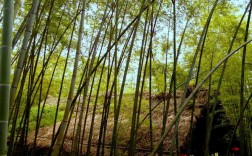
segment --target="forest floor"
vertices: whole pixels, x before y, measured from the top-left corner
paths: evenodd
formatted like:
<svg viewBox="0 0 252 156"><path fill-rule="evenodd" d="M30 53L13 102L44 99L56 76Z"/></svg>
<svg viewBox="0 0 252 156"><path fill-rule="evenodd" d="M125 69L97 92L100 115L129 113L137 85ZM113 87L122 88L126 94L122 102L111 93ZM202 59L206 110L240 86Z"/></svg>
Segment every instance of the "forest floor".
<svg viewBox="0 0 252 156"><path fill-rule="evenodd" d="M84 135L80 139L84 139L82 148L84 153L86 152L86 148L88 143L88 138L92 137L92 142L91 153L95 155L99 142L100 132L103 113L103 104L98 104L95 113L94 110L93 100L91 97L90 101L91 101L89 108L85 107L84 116L82 120L83 124L86 120L85 129L82 125L82 131ZM119 119L118 130L118 141L117 152L121 155L127 155L128 148L130 135L134 98L134 94L126 94L123 98ZM148 154L151 148L150 141L150 125L149 102L149 95L145 94L142 99L141 109L139 117L136 143L136 149L140 155ZM151 124L152 128L152 137L153 145L155 145L159 139L161 135L161 131L163 126L163 122L164 104L167 100L168 97L163 94L158 94L151 97L151 107L152 111L151 116L152 120ZM190 128L191 116L192 112L190 106L181 114L178 133L179 146L183 145L187 137ZM109 155L111 140L112 142L112 137L114 122L114 113L113 111L114 107L112 103L110 106L110 110L108 114L105 137L101 140L101 149L103 146L105 155ZM45 126L40 128L38 132L37 141L36 139L37 144L36 149L44 148L43 149L51 147L51 143L54 126L52 125L50 126ZM70 124L67 133L63 148L64 152L67 153L71 152L72 144L74 139L73 135L75 131L76 125L76 121L75 117L80 115L78 115L79 110L76 109L75 112L76 115L70 120ZM197 98L194 113L194 123L199 115L200 117L201 110L205 104L205 97L201 95L203 97ZM174 118L174 102L172 96L171 99L167 118L166 127ZM172 144L173 136L175 136L172 131L164 142L164 151L168 152ZM35 130L28 134L28 145L32 146L34 142ZM92 136L89 137L92 119L94 113L94 124ZM176 98L177 104L180 104L181 93L179 92ZM56 122L56 132L61 122ZM54 102L51 96L51 103L49 98L49 104Z"/></svg>

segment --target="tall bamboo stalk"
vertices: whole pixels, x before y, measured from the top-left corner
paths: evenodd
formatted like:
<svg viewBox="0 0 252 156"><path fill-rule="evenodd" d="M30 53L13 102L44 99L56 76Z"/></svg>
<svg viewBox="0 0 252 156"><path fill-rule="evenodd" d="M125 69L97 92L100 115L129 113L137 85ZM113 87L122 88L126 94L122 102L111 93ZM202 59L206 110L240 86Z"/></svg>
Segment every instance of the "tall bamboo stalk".
<svg viewBox="0 0 252 156"><path fill-rule="evenodd" d="M79 151L77 151L79 147L80 143L80 139L81 129L82 121L84 110L84 106L86 101L87 95L89 89L89 85L90 79L93 73L92 72L93 66L97 52L97 48L99 40L101 35L101 31L102 31L104 25L102 24L104 23L108 13L108 4L110 3L106 3L106 7L102 18L102 22L100 25L98 33L96 37L92 49L91 47L90 56L91 56L87 63L87 74L86 74L84 79L86 83L84 84L86 84L84 88L83 102L81 106L80 112L79 119L77 126L76 133L75 131L74 144L74 148L72 152L72 154L77 154L75 153Z"/></svg>
<svg viewBox="0 0 252 156"><path fill-rule="evenodd" d="M136 135L135 139L137 139L137 132L139 128L139 122L141 114L142 101L144 89L145 80L146 76L147 67L149 55L148 56L148 51L146 50L148 34L149 34L150 24L148 20L149 14L149 9L147 9L144 25L143 35L141 43L141 53L139 61L139 70L140 68L142 73L142 71L144 72L140 75L139 74L140 78L142 77L142 81L143 80L140 85L141 85L140 91L139 103L138 108L137 116L136 127ZM151 150L153 146L152 143L152 133L150 133L150 146ZM147 54L146 61L144 60ZM150 125L150 129L152 128ZM143 76L141 76L142 75L143 73Z"/></svg>
<svg viewBox="0 0 252 156"><path fill-rule="evenodd" d="M120 94L118 102L117 111L116 109L114 128L114 132L116 132L117 128L117 127L119 116L120 109L121 105L122 95L124 91L124 87L126 80L127 73L131 56L132 51L137 30L140 18L138 18L138 19L134 28L133 27L134 31L133 36L132 38L130 47L128 55L123 78L122 82L122 86L120 92ZM132 124L130 124L134 127L131 127L131 140L133 143L134 137L133 139L134 135L135 128L135 123L134 123L136 118L134 117L135 113L133 113L132 122ZM145 2L145 0L143 0L141 4L141 8L140 11L139 16L141 16L143 7ZM130 146L129 154L130 156L133 151L133 147L131 143ZM136 111L136 105L134 105L134 107L133 111ZM113 134L116 134L112 137L116 137L118 135L115 133ZM118 138L114 138L116 139Z"/></svg>
<svg viewBox="0 0 252 156"><path fill-rule="evenodd" d="M115 121L113 129L112 142L111 148L110 151L110 155L115 155L115 152L114 152L117 142L116 138L117 140L118 130L117 132L118 125L117 127L118 123L119 113L121 108L123 93L122 91L124 87L121 87L118 99L118 103L116 112L115 117L116 120ZM126 55L127 47L129 44L130 40L132 37L134 30L135 29L132 29L124 45L124 47L121 54L120 58L118 62L117 73L114 73L118 76L120 69L122 65L123 59L127 59L123 56ZM109 109L111 98L111 96L110 96L107 101L108 108L106 109ZM113 90L115 83L113 83L111 87L111 91L113 91ZM124 86L125 84L124 80L121 84L121 86ZM103 147L103 151L101 152L104 152L104 144ZM104 132L105 135L106 133L105 130L107 129L105 129ZM104 140L105 140L105 136L104 134ZM111 73L110 74L111 76Z"/></svg>
<svg viewBox="0 0 252 156"><path fill-rule="evenodd" d="M102 77L104 72L105 62L106 64L106 60L105 58L104 63L102 67L102 71L101 71L99 80L98 87L95 100L93 111L91 124L89 134L88 141L88 145L86 155L91 155L91 146L93 135L94 123L95 115L97 107L98 98L100 90L101 83L102 81ZM88 113L87 111L86 113ZM84 139L83 137L82 139ZM95 79L95 76L94 77ZM82 146L81 147L82 149Z"/></svg>
<svg viewBox="0 0 252 156"><path fill-rule="evenodd" d="M14 21L16 17L18 12L19 12L21 5L21 0L15 0L14 7L14 14L13 19Z"/></svg>
<svg viewBox="0 0 252 156"><path fill-rule="evenodd" d="M246 140L245 135L246 135L244 115L243 111L245 104L244 100L245 100L244 94L245 94L244 90L245 86L245 65L247 49L247 48L246 44L243 49L242 58L241 76L240 87L240 122L239 133L240 149L241 149L240 154L241 156L245 156L246 151L245 143L246 145L245 140ZM249 31L250 21L252 6L252 4L250 4L250 8L249 12L248 17L245 34L244 41L245 43L248 39Z"/></svg>
<svg viewBox="0 0 252 156"><path fill-rule="evenodd" d="M100 86L105 65L106 61L106 59L105 59L103 64L102 69L100 76L100 78L96 94L94 108L93 112L91 125L90 127L90 131L89 135L88 144L86 155L90 155L91 144L92 140L93 131L94 121L96 109L97 102L99 95ZM81 146L80 144L81 149L79 150L79 154L81 155L83 151L83 145L85 137L85 133L87 122L88 108L91 100L92 92L95 81L97 71L95 71L93 78L89 95L87 107L84 123L84 127L82 131L83 131L81 137ZM108 22L103 39L101 45L100 53L99 54L98 59L100 58L102 50L103 50L105 39L107 35L107 31L109 26L109 24ZM108 94L106 94L105 96L105 100L106 98ZM109 36L112 37L112 35ZM107 83L109 83L108 81ZM112 34L112 31L111 32Z"/></svg>
<svg viewBox="0 0 252 156"><path fill-rule="evenodd" d="M177 81L176 74L177 69L176 71L177 65L177 57L176 42L176 1L174 0L172 0L173 6L173 61L174 59L173 66L173 96L174 104L173 102L174 108L174 112L175 116L177 112L177 94L176 87ZM174 132L175 133L174 138L175 138L176 152L178 156L179 154L178 141L178 133L179 119L178 122L176 124ZM173 152L173 148L170 148L170 156ZM172 144L174 143L173 141Z"/></svg>
<svg viewBox="0 0 252 156"><path fill-rule="evenodd" d="M118 34L118 29L119 7L119 2L120 1L116 0L115 15L115 24L114 28L115 34L115 45L114 60L115 60L114 67L114 85L115 83L114 92L114 114L116 114L117 107L117 98L118 100L117 95L117 72L118 74L117 68L118 60L117 56L118 48L118 42L117 38ZM117 137L112 137L112 143L111 148L112 150L110 152L110 156L111 156L115 153L116 154L116 138ZM116 121L116 115L114 117L114 124ZM114 132L115 133L113 129L113 136L115 135Z"/></svg>
<svg viewBox="0 0 252 156"><path fill-rule="evenodd" d="M74 20L73 26L70 38L69 40L70 40L69 44L67 50L68 48L64 64L64 66L62 74L61 83L59 91L59 93L57 101L57 107L59 106L61 97L62 95L63 85L65 81L66 72L68 64L69 57L70 53L70 49L72 45L73 36L76 24L76 20ZM55 141L54 135L56 127L56 115L55 118L53 128L53 133L52 138L51 149L50 149L51 151L54 145L54 139Z"/></svg>
<svg viewBox="0 0 252 156"><path fill-rule="evenodd" d="M66 108L64 113L64 117L63 117L61 125L59 128L59 133L57 137L56 142L53 149L52 154L54 156L58 156L60 151L59 151L62 144L63 136L64 135L67 124L68 119L70 111L74 90L76 79L78 69L78 65L80 53L81 48L82 36L83 29L84 25L84 21L86 4L86 0L83 0L82 7L82 11L80 25L78 38L78 42L77 46L75 59L74 66L71 83L69 92L67 102Z"/></svg>
<svg viewBox="0 0 252 156"><path fill-rule="evenodd" d="M4 0L3 14L2 41L0 52L0 109L0 155L6 155L7 153L7 145L8 125L9 106L10 90L10 71L11 61L12 41L13 17L14 1L12 0Z"/></svg>
<svg viewBox="0 0 252 156"><path fill-rule="evenodd" d="M16 69L15 68L14 77L12 83L11 91L10 96L10 105L9 110L10 114L10 118L12 117L12 113L14 100L16 91L19 83L20 77L20 76L22 73L23 67L25 60L26 57L28 52L27 48L29 40L31 35L32 29L34 23L37 10L39 2L39 0L34 0L33 3L32 10L31 10L29 19L27 25L25 35L23 41L22 47L19 58Z"/></svg>

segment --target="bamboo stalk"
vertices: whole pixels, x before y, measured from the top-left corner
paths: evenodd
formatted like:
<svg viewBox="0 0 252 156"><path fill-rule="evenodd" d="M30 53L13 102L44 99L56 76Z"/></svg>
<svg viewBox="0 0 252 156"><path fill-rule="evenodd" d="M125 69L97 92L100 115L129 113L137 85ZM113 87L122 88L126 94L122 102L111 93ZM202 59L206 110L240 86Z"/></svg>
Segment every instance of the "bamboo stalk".
<svg viewBox="0 0 252 156"><path fill-rule="evenodd" d="M13 106L16 90L17 89L22 71L26 56L28 52L27 48L29 40L31 35L32 29L34 23L37 10L39 4L39 0L34 0L31 12L30 11L30 16L28 21L24 38L21 51L20 54L17 66L14 73L14 77L12 83L11 91L10 96L10 105L9 109L10 115L10 119L12 116L12 112Z"/></svg>
<svg viewBox="0 0 252 156"><path fill-rule="evenodd" d="M12 41L13 17L14 1L12 0L4 0L3 15L2 43L0 51L0 109L0 155L6 155L7 153L7 145L8 125L9 106L10 90L10 69L11 61Z"/></svg>
<svg viewBox="0 0 252 156"><path fill-rule="evenodd" d="M56 142L53 148L52 155L54 156L58 156L60 151L59 152L63 138L63 136L65 132L66 127L68 118L69 117L70 109L71 104L74 91L74 89L75 85L78 66L80 53L80 49L82 40L82 34L84 22L85 12L86 4L86 0L83 0L82 9L81 19L79 31L78 42L77 46L75 59L73 73L71 82L70 89L68 96L67 105L65 110L64 115L61 126L59 128L59 134L56 140Z"/></svg>
<svg viewBox="0 0 252 156"><path fill-rule="evenodd" d="M18 12L19 12L20 8L22 4L21 5L21 0L15 0L14 7L14 14L13 19L14 21L16 17Z"/></svg>
<svg viewBox="0 0 252 156"><path fill-rule="evenodd" d="M244 93L245 85L245 65L247 49L247 48L246 44L243 49L242 58L241 76L240 85L240 124L239 131L240 149L240 154L241 156L245 156L246 152L246 145L245 140L246 140L245 136L246 136L244 115L243 111L245 104L244 99L245 101L245 96L244 98L245 92ZM252 5L250 2L250 8L249 12L248 17L245 34L244 38L244 42L246 42L248 40L249 30L252 7Z"/></svg>

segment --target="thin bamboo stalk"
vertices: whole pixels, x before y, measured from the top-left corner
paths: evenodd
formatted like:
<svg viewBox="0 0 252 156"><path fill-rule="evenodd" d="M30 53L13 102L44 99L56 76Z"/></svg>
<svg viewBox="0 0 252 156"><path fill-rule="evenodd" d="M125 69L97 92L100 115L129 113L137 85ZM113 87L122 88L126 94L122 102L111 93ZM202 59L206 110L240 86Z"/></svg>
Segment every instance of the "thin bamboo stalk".
<svg viewBox="0 0 252 156"><path fill-rule="evenodd" d="M89 65L87 69L87 73L85 77L85 80L86 84L84 90L83 104L81 106L79 119L75 135L74 142L74 148L72 152L72 154L76 154L78 151L80 140L81 128L83 115L85 102L86 102L87 95L89 87L89 82L92 75L93 64L94 64L95 59L97 51L97 47L101 33L101 31L103 27L103 23L105 23L105 20L107 16L108 10L108 4L107 2L106 7L102 18L102 22L99 28L99 30L94 42L93 46L90 52L90 63L87 63L87 65Z"/></svg>
<svg viewBox="0 0 252 156"><path fill-rule="evenodd" d="M67 103L62 122L59 128L59 134L57 137L56 142L53 149L52 154L54 156L58 156L60 151L59 152L63 138L63 136L65 132L66 127L68 118L69 117L70 109L71 104L74 91L74 87L75 85L79 60L80 52L81 48L80 50L82 39L82 34L84 23L85 12L86 4L86 0L83 0L82 9L82 11L80 25L78 38L78 42L77 46L75 59L73 73L70 87L70 91L69 91Z"/></svg>
<svg viewBox="0 0 252 156"><path fill-rule="evenodd" d="M22 72L25 59L28 52L27 48L29 40L31 35L32 29L34 23L37 10L39 4L39 0L34 0L29 20L28 21L24 38L21 51L19 57L18 63L14 73L14 77L12 83L11 91L10 96L10 103L9 112L11 113L13 108L13 106L16 90L18 86L20 78L20 76ZM12 117L12 113L11 115L10 113L10 118Z"/></svg>
<svg viewBox="0 0 252 156"><path fill-rule="evenodd" d="M240 122L239 133L240 149L240 154L241 156L245 156L246 152L246 142L245 144L246 138L245 139L246 134L245 127L244 113L243 109L245 105L244 101L245 97L244 98L245 92L244 93L245 83L245 65L247 49L247 48L246 44L243 49L242 58L241 76L240 87ZM252 4L250 4L250 8L249 12L248 17L245 34L244 38L244 42L246 42L248 40L249 30L252 7Z"/></svg>
<svg viewBox="0 0 252 156"><path fill-rule="evenodd" d="M176 1L174 0L172 0L173 6L173 61L174 59L173 66L173 90L174 103L173 101L174 109L174 113L176 116L177 110L177 97L176 99L177 93L176 89L177 81L177 74L176 70L177 66L177 56L176 41L176 10ZM178 141L178 133L179 119L177 123L176 122L174 133L175 133L174 138L176 147L176 151L177 155L181 155L179 154ZM170 148L170 154L171 156L173 152L173 148ZM172 146L174 144L173 140L172 142Z"/></svg>

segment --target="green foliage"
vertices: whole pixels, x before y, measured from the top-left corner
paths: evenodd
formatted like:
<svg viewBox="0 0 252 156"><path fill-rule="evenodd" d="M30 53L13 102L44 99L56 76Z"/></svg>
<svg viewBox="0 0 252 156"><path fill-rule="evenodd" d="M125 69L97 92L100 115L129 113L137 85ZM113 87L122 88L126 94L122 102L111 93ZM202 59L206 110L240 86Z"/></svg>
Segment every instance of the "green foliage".
<svg viewBox="0 0 252 156"><path fill-rule="evenodd" d="M201 66L201 71L200 80L204 77L206 72L210 70L211 60L213 65L217 64L227 53L229 47L236 28L238 24L238 19L240 18L237 14L233 14L232 11L238 10L230 3L226 2L222 2L217 8L210 25L207 36L203 51L203 56ZM235 122L238 116L236 115L239 111L239 100L241 64L241 58L242 52L231 57L228 61L226 69L224 75L223 79L220 93L220 97L222 101L227 113L229 117L231 117L233 122ZM186 40L186 44L189 48L185 56L186 68L190 67L193 54L191 52L191 48L196 48L192 46L197 44L197 35L201 30L194 27L190 28L190 32L194 32L193 34L187 33L187 39L189 36L190 40ZM241 28L238 33L233 49L234 49L244 42L243 40L245 32L245 22L243 22ZM220 67L212 76L212 90L216 89L220 77L221 71ZM208 16L208 10L202 10L203 13L202 16ZM249 66L245 72L246 77L250 75ZM251 63L250 57L247 56L247 63ZM198 25L203 25L203 19L201 23L194 24ZM251 48L251 45L248 45L247 50ZM248 82L246 85L251 86ZM251 55L249 52L247 55ZM204 86L207 87L207 84Z"/></svg>
<svg viewBox="0 0 252 156"><path fill-rule="evenodd" d="M47 105L47 103L44 108L44 110L42 116L43 116L40 125L40 127L50 126L54 124L54 121L56 113L56 106ZM29 131L31 131L35 130L37 122L37 118L38 108L37 106L32 106L34 107L31 107L29 119ZM57 122L61 121L63 117L64 113L65 106L63 105L62 104L59 108L59 111L57 117ZM19 118L17 124L18 125L20 124L21 120L21 118ZM41 113L42 106L41 105L40 112Z"/></svg>

